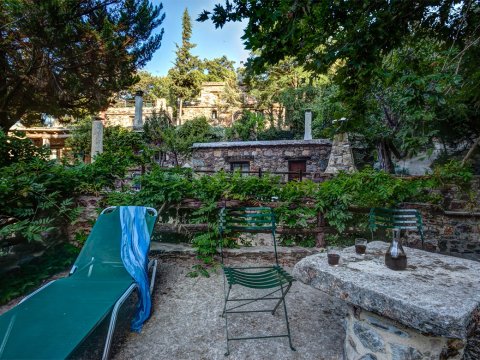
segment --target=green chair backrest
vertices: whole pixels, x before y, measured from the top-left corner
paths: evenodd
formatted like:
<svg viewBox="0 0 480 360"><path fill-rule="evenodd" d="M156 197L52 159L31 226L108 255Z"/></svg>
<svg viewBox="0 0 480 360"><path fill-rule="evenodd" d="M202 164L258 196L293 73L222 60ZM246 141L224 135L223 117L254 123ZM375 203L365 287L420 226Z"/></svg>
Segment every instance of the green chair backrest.
<svg viewBox="0 0 480 360"><path fill-rule="evenodd" d="M419 211L415 209L399 209L377 208L371 208L369 216L369 227L372 233L372 240L374 231L380 228L389 229L397 228L401 230L414 230L418 231L421 239L422 249L424 245L424 238L422 217Z"/></svg>
<svg viewBox="0 0 480 360"><path fill-rule="evenodd" d="M275 232L276 228L275 217L272 209L268 207L241 207L237 208L222 208L220 212L219 225L219 229L221 237L225 234L230 232L241 233L270 232L272 235L276 262L278 263L277 247L276 243ZM220 248L223 262L223 245L221 240L220 243Z"/></svg>
<svg viewBox="0 0 480 360"><path fill-rule="evenodd" d="M276 226L275 223L275 218L272 209L268 207L243 207L241 208L222 208L220 214L220 232L224 233L227 232L248 232L275 231Z"/></svg>

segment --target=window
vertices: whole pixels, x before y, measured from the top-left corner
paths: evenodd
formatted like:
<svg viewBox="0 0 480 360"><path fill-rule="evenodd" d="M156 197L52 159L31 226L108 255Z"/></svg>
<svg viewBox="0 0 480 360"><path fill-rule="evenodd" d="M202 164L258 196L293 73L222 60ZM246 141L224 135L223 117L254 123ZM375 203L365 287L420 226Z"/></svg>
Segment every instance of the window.
<svg viewBox="0 0 480 360"><path fill-rule="evenodd" d="M217 111L218 110L212 110L211 117L213 119L217 119L218 116Z"/></svg>
<svg viewBox="0 0 480 360"><path fill-rule="evenodd" d="M304 160L292 160L288 161L288 173L289 171L288 179L289 181L296 180L301 180L303 177L306 171L306 161Z"/></svg>
<svg viewBox="0 0 480 360"><path fill-rule="evenodd" d="M231 162L230 165L231 171L240 171L242 174L242 176L246 176L250 175L248 173L250 170L250 163L248 162Z"/></svg>

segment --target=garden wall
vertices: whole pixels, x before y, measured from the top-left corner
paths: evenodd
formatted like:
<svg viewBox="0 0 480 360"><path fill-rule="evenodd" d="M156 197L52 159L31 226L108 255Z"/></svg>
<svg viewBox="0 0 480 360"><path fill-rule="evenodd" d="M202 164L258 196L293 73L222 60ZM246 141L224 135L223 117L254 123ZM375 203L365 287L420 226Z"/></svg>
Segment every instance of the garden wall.
<svg viewBox="0 0 480 360"><path fill-rule="evenodd" d="M480 261L480 177L476 176L471 183L471 187L468 191L462 190L455 186L447 186L438 193L443 199L441 207L429 204L404 204L403 208L414 208L420 211L424 222L425 248L430 250ZM418 247L420 246L420 238L416 232L409 232L407 235L407 244Z"/></svg>

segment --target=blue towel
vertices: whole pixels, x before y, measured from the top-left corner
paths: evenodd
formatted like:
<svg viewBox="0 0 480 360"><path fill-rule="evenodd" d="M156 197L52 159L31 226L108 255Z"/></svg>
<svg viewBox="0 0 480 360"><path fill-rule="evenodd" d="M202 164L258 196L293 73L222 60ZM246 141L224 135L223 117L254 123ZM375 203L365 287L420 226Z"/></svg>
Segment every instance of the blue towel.
<svg viewBox="0 0 480 360"><path fill-rule="evenodd" d="M120 217L122 233L121 258L126 269L138 285L139 293L139 299L135 315L131 325L131 331L140 332L144 323L150 315L151 307L151 300L149 288L148 273L148 254L150 237L145 217L146 211L146 207L128 206L122 206L120 209Z"/></svg>

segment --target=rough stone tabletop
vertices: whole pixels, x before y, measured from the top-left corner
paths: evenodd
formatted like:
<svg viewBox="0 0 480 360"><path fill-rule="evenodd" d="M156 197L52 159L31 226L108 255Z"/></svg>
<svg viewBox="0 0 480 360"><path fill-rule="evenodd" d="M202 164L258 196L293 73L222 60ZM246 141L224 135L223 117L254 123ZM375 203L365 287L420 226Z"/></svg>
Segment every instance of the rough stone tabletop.
<svg viewBox="0 0 480 360"><path fill-rule="evenodd" d="M294 277L302 282L351 304L394 320L424 333L440 336L465 339L468 335L468 328L479 311L480 305L480 263L473 261L405 247L408 262L407 269L403 271L394 271L387 268L384 263L384 255L388 247L387 243L376 241L368 244L366 255L357 255L353 247L345 248L341 253L340 266L328 266L326 252L309 256L297 263L293 272Z"/></svg>

